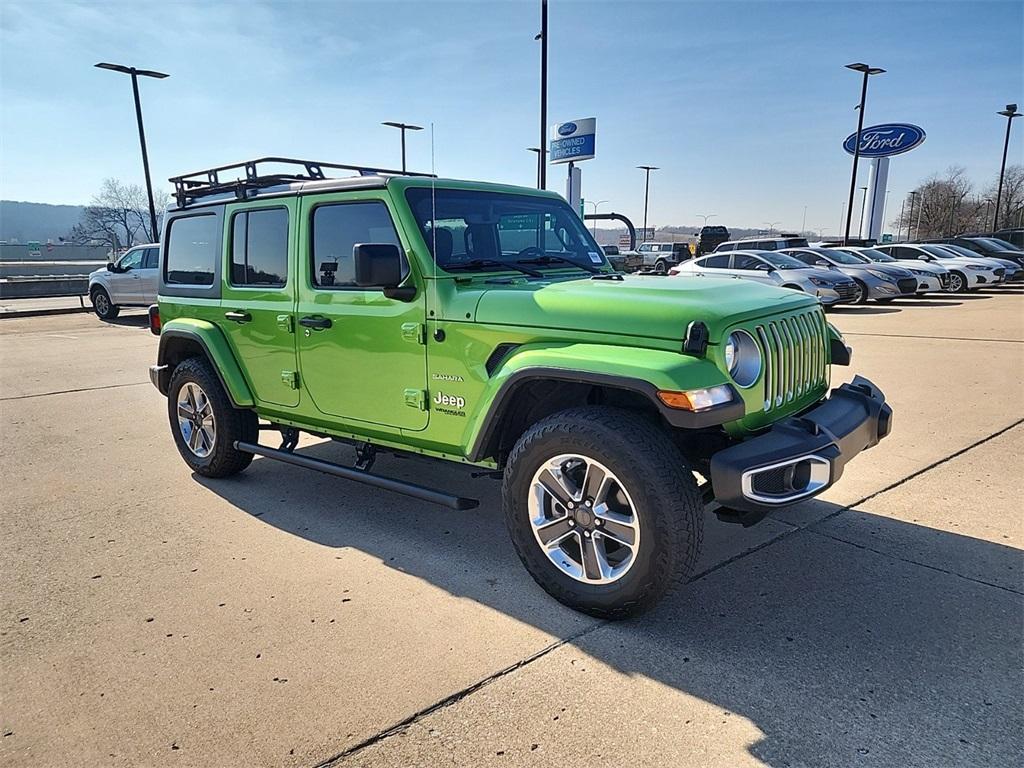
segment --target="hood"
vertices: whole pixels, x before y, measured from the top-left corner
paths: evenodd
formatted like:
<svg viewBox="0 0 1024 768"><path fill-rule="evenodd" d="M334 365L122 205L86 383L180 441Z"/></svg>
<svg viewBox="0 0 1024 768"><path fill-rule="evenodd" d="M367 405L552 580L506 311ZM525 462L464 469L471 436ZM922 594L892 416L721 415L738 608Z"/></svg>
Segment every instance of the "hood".
<svg viewBox="0 0 1024 768"><path fill-rule="evenodd" d="M915 270L935 274L941 274L946 273L949 271L940 264L930 262L914 260L899 260L898 266L911 270ZM880 265L886 262L879 262Z"/></svg>
<svg viewBox="0 0 1024 768"><path fill-rule="evenodd" d="M912 275L907 267L887 263L879 263L877 262L870 265L863 265L866 267L878 272L887 274L896 279L900 279L912 277Z"/></svg>
<svg viewBox="0 0 1024 768"><path fill-rule="evenodd" d="M834 270L814 268L803 269L781 270L779 272L784 272L795 277L800 277L807 279L814 277L826 281L831 284L843 283L847 283L851 282L851 278L847 275L841 272Z"/></svg>
<svg viewBox="0 0 1024 768"><path fill-rule="evenodd" d="M626 276L622 281L584 279L547 283L525 282L486 289L477 303L475 322L580 331L674 340L682 340L689 322L702 321L708 326L712 341L720 338L725 328L739 322L815 305L817 300L805 294L735 278L713 278L682 275L671 277Z"/></svg>

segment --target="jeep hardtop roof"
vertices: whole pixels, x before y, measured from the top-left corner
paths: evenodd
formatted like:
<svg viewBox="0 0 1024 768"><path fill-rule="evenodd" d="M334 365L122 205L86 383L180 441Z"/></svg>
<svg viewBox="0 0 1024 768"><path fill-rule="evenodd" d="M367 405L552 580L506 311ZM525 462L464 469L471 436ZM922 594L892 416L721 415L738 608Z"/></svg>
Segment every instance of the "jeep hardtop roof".
<svg viewBox="0 0 1024 768"><path fill-rule="evenodd" d="M406 186L425 186L433 183L438 186L471 185L474 189L552 197L559 197L556 193L545 190L455 179L444 179L425 173L277 157L264 157L170 177L169 181L175 185L174 203L168 210L180 210L199 206L243 200L339 190L377 189L386 187L389 181L402 176ZM328 177L324 169L350 171L356 176Z"/></svg>

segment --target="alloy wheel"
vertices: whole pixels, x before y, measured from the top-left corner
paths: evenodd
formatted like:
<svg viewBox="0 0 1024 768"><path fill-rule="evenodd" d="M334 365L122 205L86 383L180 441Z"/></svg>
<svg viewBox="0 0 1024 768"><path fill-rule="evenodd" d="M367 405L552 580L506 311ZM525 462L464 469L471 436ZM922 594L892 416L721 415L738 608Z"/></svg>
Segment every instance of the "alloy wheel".
<svg viewBox="0 0 1024 768"><path fill-rule="evenodd" d="M216 424L210 400L202 388L194 382L186 382L179 391L177 404L178 426L183 439L191 452L198 458L206 458L212 453L216 440Z"/></svg>
<svg viewBox="0 0 1024 768"><path fill-rule="evenodd" d="M109 300L104 292L101 290L95 292L93 299L94 307L98 314L105 315L109 312L110 306Z"/></svg>
<svg viewBox="0 0 1024 768"><path fill-rule="evenodd" d="M549 560L563 573L580 582L593 585L613 583L624 576L635 563L640 543L640 518L627 490L618 477L605 466L590 457L577 454L560 454L544 463L532 478L528 506L531 525L536 541Z"/></svg>

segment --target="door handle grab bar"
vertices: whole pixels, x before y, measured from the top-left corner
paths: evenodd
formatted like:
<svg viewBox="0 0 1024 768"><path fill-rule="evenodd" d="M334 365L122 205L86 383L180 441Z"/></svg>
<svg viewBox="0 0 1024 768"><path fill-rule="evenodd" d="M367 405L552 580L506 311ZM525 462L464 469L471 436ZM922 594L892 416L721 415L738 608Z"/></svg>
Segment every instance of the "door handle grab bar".
<svg viewBox="0 0 1024 768"><path fill-rule="evenodd" d="M307 316L299 319L299 324L307 328L322 329L326 329L332 327L332 321L328 318L317 316Z"/></svg>
<svg viewBox="0 0 1024 768"><path fill-rule="evenodd" d="M225 318L240 323L249 322L252 318L250 313L242 311L232 310L225 312Z"/></svg>

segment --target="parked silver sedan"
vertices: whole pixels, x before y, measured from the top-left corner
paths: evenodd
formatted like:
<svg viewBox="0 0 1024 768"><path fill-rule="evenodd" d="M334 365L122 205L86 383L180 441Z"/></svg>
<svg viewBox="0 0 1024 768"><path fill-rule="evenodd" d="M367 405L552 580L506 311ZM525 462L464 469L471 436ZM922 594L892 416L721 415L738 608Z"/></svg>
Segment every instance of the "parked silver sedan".
<svg viewBox="0 0 1024 768"><path fill-rule="evenodd" d="M896 298L915 296L919 283L909 270L898 266L868 263L859 257L842 251L826 248L808 247L788 249L784 252L793 256L806 264L840 272L853 279L858 287L857 303L863 304L870 299L884 304Z"/></svg>
<svg viewBox="0 0 1024 768"><path fill-rule="evenodd" d="M815 296L826 306L854 302L859 290L854 281L841 274L811 267L792 257L779 252L755 250L741 250L718 253L683 262L670 270L669 275L689 275L713 277L729 277L752 280L766 284L802 291Z"/></svg>

